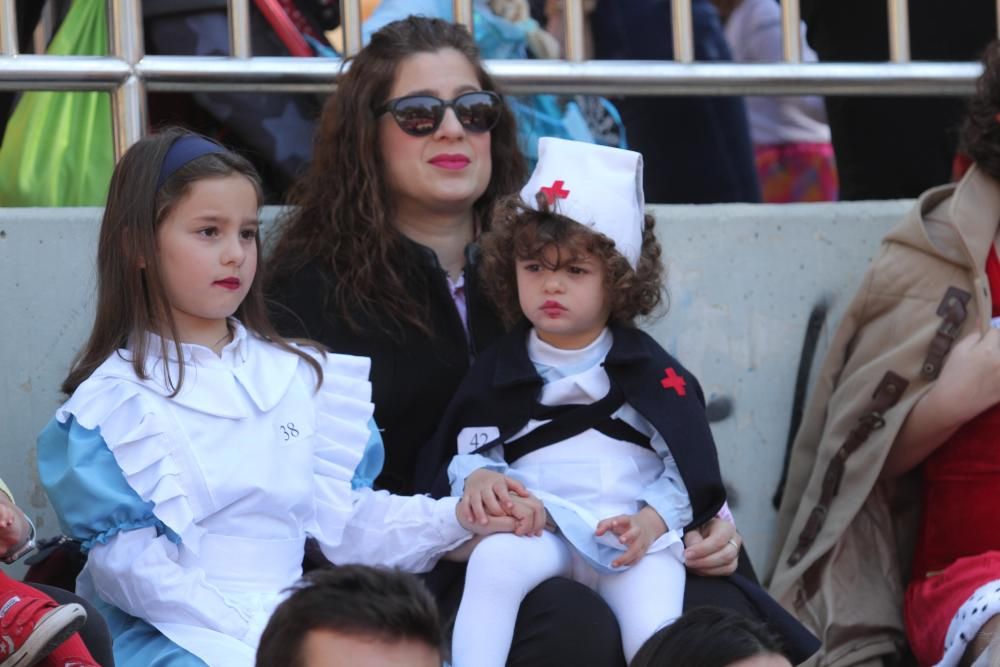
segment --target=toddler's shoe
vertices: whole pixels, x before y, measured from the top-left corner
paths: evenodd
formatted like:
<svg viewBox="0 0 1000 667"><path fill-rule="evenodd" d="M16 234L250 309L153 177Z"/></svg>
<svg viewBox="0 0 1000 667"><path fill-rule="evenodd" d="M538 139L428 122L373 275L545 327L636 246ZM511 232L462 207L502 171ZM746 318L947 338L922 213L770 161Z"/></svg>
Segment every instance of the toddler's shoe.
<svg viewBox="0 0 1000 667"><path fill-rule="evenodd" d="M22 596L12 593L0 593L0 667L28 667L42 660L80 628L85 623L87 616L85 609L78 603L59 605L48 599Z"/></svg>

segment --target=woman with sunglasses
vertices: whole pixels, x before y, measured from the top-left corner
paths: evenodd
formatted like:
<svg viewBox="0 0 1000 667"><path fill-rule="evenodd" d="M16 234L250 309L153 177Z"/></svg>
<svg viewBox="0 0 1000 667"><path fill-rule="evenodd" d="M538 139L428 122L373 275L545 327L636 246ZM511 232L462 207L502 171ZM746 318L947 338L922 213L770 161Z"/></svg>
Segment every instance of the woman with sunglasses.
<svg viewBox="0 0 1000 667"><path fill-rule="evenodd" d="M499 317L479 287L475 239L488 226L491 207L500 196L518 191L527 177L524 159L518 148L514 122L466 29L442 20L412 17L383 26L354 59L322 111L314 147L314 160L295 188L271 257L271 296L277 303L275 317L286 334L309 336L339 352L371 356L375 419L382 433L387 458L377 486L403 495L427 490L428 480L417 479L416 469L437 470L445 461L421 461L422 451L474 357L504 332ZM524 599L508 664L623 666L618 627L609 608L589 588L558 577L542 584ZM705 535L689 535L688 569L703 575L729 574L736 568L740 537L728 522L713 519ZM723 580L691 576L686 601L750 608ZM462 582L450 563L440 566L428 580L448 614L456 609Z"/></svg>

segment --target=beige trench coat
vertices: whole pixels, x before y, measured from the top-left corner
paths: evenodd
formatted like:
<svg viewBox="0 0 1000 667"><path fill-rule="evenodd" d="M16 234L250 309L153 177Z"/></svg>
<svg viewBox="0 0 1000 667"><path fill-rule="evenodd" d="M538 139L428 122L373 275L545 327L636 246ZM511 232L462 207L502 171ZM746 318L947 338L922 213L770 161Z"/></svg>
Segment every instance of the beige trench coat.
<svg viewBox="0 0 1000 667"><path fill-rule="evenodd" d="M770 582L771 593L824 641L823 649L807 665L839 667L892 665L906 647L901 609L919 512L918 479L914 473L891 482L878 479L885 457L909 410L930 387L940 367L928 354L944 321L939 313L947 288L957 288L967 295L966 314L956 339L978 328L985 333L990 321L990 293L983 267L1000 219L1000 184L973 167L960 183L926 191L902 221L888 233L834 335L793 446L787 484L779 512L777 557ZM873 396L889 370L899 376L890 391L900 390L896 403L868 421ZM843 459L843 472L835 495L824 497L823 484L838 456ZM869 433L860 445L845 455L845 444L862 422ZM807 529L811 514L825 518L818 530ZM921 373L929 359L932 367Z"/></svg>

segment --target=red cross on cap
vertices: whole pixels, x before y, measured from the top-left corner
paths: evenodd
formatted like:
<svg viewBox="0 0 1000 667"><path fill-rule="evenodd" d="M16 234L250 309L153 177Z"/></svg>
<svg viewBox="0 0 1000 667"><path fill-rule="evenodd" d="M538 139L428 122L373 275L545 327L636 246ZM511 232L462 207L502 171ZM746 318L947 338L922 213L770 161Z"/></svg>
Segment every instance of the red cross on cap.
<svg viewBox="0 0 1000 667"><path fill-rule="evenodd" d="M672 389L677 392L678 395L682 397L686 395L686 380L681 376L679 376L673 368L669 367L664 370L665 376L660 382L661 386L665 389Z"/></svg>
<svg viewBox="0 0 1000 667"><path fill-rule="evenodd" d="M555 180L551 186L543 186L540 188L541 192L545 195L549 205L554 204L556 199L567 199L571 191L563 189L564 181L562 180Z"/></svg>

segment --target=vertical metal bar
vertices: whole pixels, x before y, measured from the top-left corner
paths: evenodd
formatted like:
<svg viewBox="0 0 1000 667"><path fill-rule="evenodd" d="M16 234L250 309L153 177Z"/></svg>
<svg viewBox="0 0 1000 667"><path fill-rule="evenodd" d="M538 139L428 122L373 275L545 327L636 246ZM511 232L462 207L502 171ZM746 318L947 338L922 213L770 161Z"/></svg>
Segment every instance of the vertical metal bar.
<svg viewBox="0 0 1000 667"><path fill-rule="evenodd" d="M585 17L583 7L583 0L565 0L564 7L565 60L579 62L585 60L584 27Z"/></svg>
<svg viewBox="0 0 1000 667"><path fill-rule="evenodd" d="M229 53L231 57L248 59L251 55L250 14L249 0L228 0L229 46Z"/></svg>
<svg viewBox="0 0 1000 667"><path fill-rule="evenodd" d="M908 0L887 0L888 5L890 61L901 63L910 62L910 52L908 6Z"/></svg>
<svg viewBox="0 0 1000 667"><path fill-rule="evenodd" d="M7 56L12 56L17 55L18 49L18 38L15 3L15 0L0 0L0 55Z"/></svg>
<svg viewBox="0 0 1000 667"><path fill-rule="evenodd" d="M997 0L996 5L997 32L998 35L1000 35L1000 0Z"/></svg>
<svg viewBox="0 0 1000 667"><path fill-rule="evenodd" d="M33 34L33 51L37 54L44 54L46 51L55 29L55 21L56 21L54 4L52 0L47 0L43 7L40 20Z"/></svg>
<svg viewBox="0 0 1000 667"><path fill-rule="evenodd" d="M343 30L345 55L350 56L354 55L360 51L362 47L362 25L361 4L360 0L341 0L341 14Z"/></svg>
<svg viewBox="0 0 1000 667"><path fill-rule="evenodd" d="M144 83L136 73L134 67L142 57L144 51L140 0L108 0L108 17L111 54L126 61L133 69L132 74L112 94L112 120L116 159L120 158L128 148L142 137L146 124L146 99Z"/></svg>
<svg viewBox="0 0 1000 667"><path fill-rule="evenodd" d="M674 61L687 63L694 61L693 26L691 0L671 0L673 39Z"/></svg>
<svg viewBox="0 0 1000 667"><path fill-rule="evenodd" d="M453 5L454 19L455 23L463 24L468 28L469 32L474 34L473 23L473 0L453 0Z"/></svg>
<svg viewBox="0 0 1000 667"><path fill-rule="evenodd" d="M801 24L799 0L781 0L783 51L784 62L796 63L802 61L801 36Z"/></svg>

